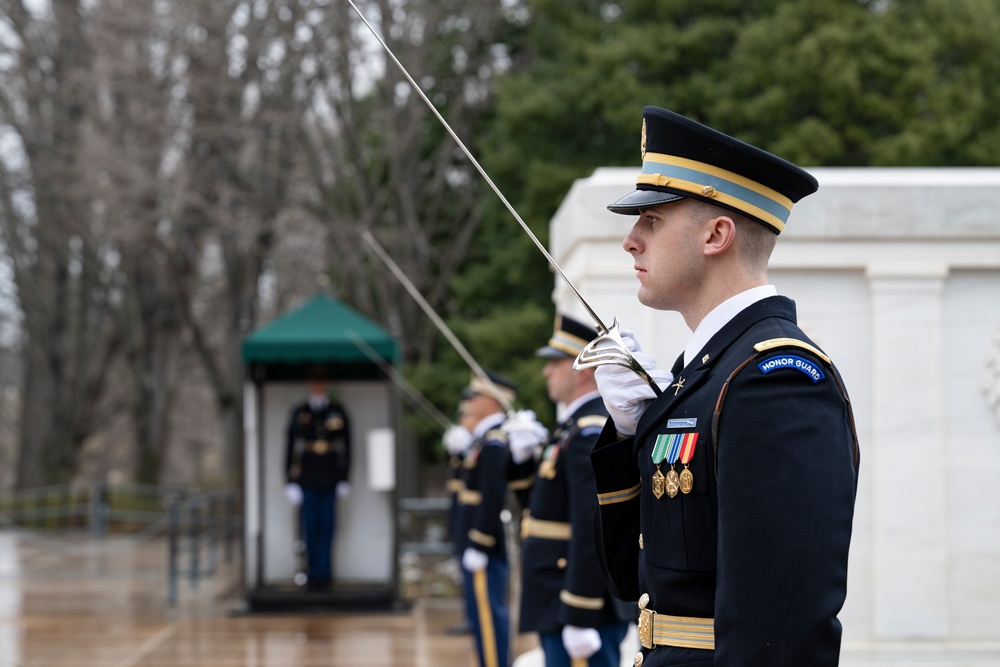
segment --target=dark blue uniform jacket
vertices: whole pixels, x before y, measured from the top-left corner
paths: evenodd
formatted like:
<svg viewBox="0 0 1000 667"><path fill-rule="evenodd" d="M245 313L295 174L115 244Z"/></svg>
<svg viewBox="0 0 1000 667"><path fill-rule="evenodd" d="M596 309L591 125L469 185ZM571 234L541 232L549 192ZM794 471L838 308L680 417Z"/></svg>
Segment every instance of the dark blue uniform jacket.
<svg viewBox="0 0 1000 667"><path fill-rule="evenodd" d="M536 471L529 516L522 522L522 559L523 579L520 622L521 630L555 634L565 625L594 627L625 620L634 620L634 606L615 600L609 593L598 565L594 541L593 518L597 505L596 488L589 458L590 451L607 420L607 411L599 397L585 403L556 428Z"/></svg>
<svg viewBox="0 0 1000 667"><path fill-rule="evenodd" d="M850 404L837 370L796 325L794 302L781 296L767 298L746 308L719 331L684 369L675 369L675 383L642 414L635 437L619 440L610 420L591 453L599 497L599 560L614 594L635 601L643 592L650 596L648 607L660 614L714 619L715 651L704 664L728 667L837 666L842 632L837 616L844 602L859 453ZM696 449L690 464L695 486L690 493L656 498L651 491L656 467L651 454L659 435L697 433ZM646 652L645 667L675 664L670 646Z"/></svg>

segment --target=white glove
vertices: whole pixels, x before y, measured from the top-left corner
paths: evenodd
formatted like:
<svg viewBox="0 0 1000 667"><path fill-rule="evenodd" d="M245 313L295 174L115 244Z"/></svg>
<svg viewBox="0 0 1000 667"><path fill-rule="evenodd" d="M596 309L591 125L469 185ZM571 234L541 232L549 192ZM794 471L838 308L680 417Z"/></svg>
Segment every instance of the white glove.
<svg viewBox="0 0 1000 667"><path fill-rule="evenodd" d="M463 568L471 572L482 570L486 568L488 563L488 555L471 547L467 547L463 553L462 562Z"/></svg>
<svg viewBox="0 0 1000 667"><path fill-rule="evenodd" d="M571 658L576 659L581 658L586 659L596 653L602 647L602 641L599 632L594 628L584 628L568 625L563 627L562 632L562 639L564 647Z"/></svg>
<svg viewBox="0 0 1000 667"><path fill-rule="evenodd" d="M447 429L443 435L443 442L448 453L454 456L460 455L467 451L473 440L474 436L464 427L457 425L452 425Z"/></svg>
<svg viewBox="0 0 1000 667"><path fill-rule="evenodd" d="M501 429L507 434L510 453L514 463L519 464L532 458L536 449L548 440L548 430L538 421L534 412L530 410L522 410L517 412L502 424Z"/></svg>
<svg viewBox="0 0 1000 667"><path fill-rule="evenodd" d="M303 493L299 484L291 482L284 485L284 493L287 499L293 506L297 506L301 505L303 498Z"/></svg>
<svg viewBox="0 0 1000 667"><path fill-rule="evenodd" d="M342 499L347 497L350 493L351 488L349 482L345 481L340 481L342 482L338 482L335 488L335 492L338 499Z"/></svg>
<svg viewBox="0 0 1000 667"><path fill-rule="evenodd" d="M655 395L653 390L642 377L630 369L616 365L602 365L595 368L595 378L600 393L618 432L624 435L634 435L639 419ZM658 369L655 361L650 355L643 353L632 332L623 330L621 336L632 355L650 375L661 389L668 387L674 379L672 373ZM598 350L612 346L611 341L603 341L597 346Z"/></svg>

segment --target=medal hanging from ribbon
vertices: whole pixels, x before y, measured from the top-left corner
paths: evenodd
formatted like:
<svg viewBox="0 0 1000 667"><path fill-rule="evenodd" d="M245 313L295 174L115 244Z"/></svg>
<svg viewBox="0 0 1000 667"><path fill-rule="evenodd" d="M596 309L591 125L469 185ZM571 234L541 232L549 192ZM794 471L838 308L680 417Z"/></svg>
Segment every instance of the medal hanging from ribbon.
<svg viewBox="0 0 1000 667"><path fill-rule="evenodd" d="M694 483L693 474L689 469L688 465L693 456L698 438L698 432L689 433L683 434L680 449L680 462L685 466L679 477L679 485L682 493L687 494L693 490Z"/></svg>
<svg viewBox="0 0 1000 667"><path fill-rule="evenodd" d="M672 498L677 495L679 488L679 478L674 466L677 462L681 447L682 439L682 434L659 434L652 450L652 460L657 469L652 478L652 492L658 500L665 493ZM672 468L664 475L660 468L664 460Z"/></svg>
<svg viewBox="0 0 1000 667"><path fill-rule="evenodd" d="M539 477L547 479L554 479L556 474L555 464L558 457L560 448L558 444L552 444L545 449L542 460L539 466L538 473Z"/></svg>

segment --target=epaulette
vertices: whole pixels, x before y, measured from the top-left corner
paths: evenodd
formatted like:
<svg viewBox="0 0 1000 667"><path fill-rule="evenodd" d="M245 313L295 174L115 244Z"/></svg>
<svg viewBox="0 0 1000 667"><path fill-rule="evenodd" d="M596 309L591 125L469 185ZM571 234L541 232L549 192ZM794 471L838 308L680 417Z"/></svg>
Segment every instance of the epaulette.
<svg viewBox="0 0 1000 667"><path fill-rule="evenodd" d="M594 426L604 427L608 418L606 415L589 415L580 418L576 421L576 425L581 429Z"/></svg>
<svg viewBox="0 0 1000 667"><path fill-rule="evenodd" d="M504 444L508 443L507 434L502 429L497 428L486 431L482 439L488 444L492 441L497 441Z"/></svg>
<svg viewBox="0 0 1000 667"><path fill-rule="evenodd" d="M754 349L762 353L775 348L792 347L796 347L807 350L821 359L828 364L832 364L831 359L819 349L812 345L800 340L786 337L784 338L776 338L763 341L754 345Z"/></svg>

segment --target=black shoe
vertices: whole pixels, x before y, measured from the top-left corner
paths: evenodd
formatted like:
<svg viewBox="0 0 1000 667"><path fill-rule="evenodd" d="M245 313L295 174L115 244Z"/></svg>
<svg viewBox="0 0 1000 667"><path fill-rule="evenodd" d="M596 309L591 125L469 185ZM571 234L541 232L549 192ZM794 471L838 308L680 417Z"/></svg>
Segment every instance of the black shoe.
<svg viewBox="0 0 1000 667"><path fill-rule="evenodd" d="M327 592L331 590L331 579L310 579L306 583L307 590L317 592Z"/></svg>

